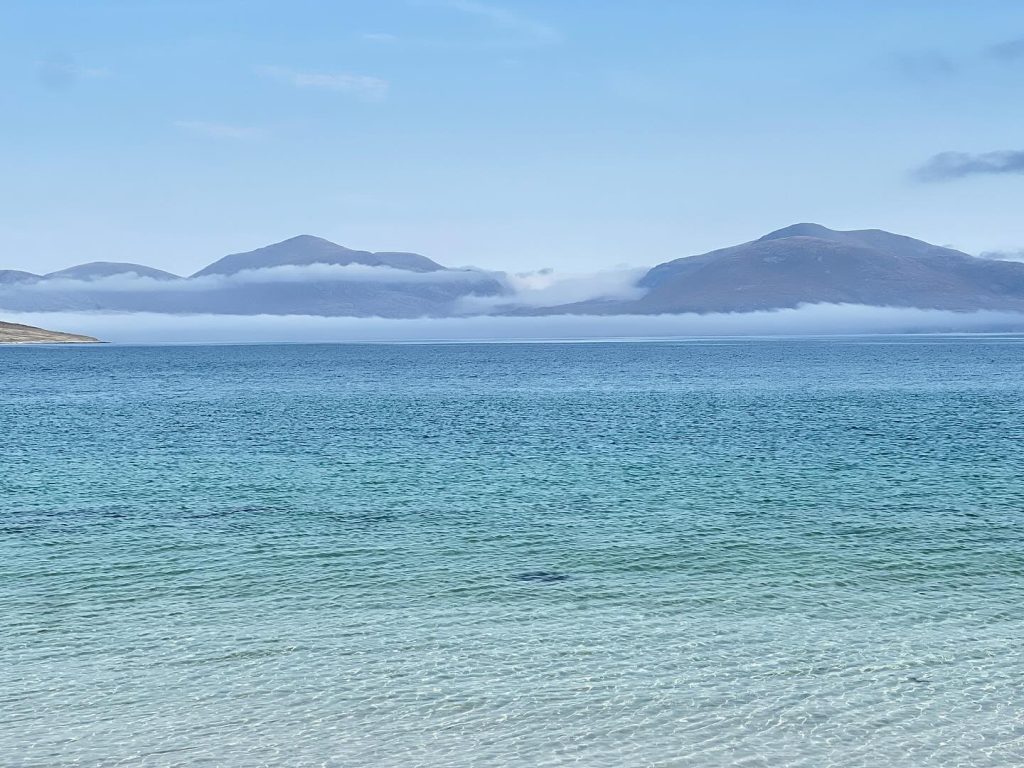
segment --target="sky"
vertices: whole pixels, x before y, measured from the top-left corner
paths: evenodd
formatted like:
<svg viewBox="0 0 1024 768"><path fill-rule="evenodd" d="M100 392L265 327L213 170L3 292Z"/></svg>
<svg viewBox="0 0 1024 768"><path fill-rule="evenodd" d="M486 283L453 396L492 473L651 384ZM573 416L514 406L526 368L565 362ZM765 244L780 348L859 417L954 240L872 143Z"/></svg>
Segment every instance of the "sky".
<svg viewBox="0 0 1024 768"><path fill-rule="evenodd" d="M558 269L583 271L648 265L752 239L794 222L813 221L838 229L881 228L974 252L1024 249L1024 98L1024 3L1014 0L918 1L637 0L3 0L0 40L0 267L45 272L92 260L131 261L189 275L217 258L307 233L359 249L416 251L447 265L509 270Z"/></svg>

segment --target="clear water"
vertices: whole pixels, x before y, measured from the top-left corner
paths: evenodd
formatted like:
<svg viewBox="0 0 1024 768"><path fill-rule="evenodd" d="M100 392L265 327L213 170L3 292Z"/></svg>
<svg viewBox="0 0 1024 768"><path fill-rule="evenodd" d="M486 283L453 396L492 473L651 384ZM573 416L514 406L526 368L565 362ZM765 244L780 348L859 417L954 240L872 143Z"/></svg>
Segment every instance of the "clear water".
<svg viewBox="0 0 1024 768"><path fill-rule="evenodd" d="M864 766L1016 766L1024 760L1024 339L892 339L544 345L7 348L0 350L0 618L0 764L7 766Z"/></svg>

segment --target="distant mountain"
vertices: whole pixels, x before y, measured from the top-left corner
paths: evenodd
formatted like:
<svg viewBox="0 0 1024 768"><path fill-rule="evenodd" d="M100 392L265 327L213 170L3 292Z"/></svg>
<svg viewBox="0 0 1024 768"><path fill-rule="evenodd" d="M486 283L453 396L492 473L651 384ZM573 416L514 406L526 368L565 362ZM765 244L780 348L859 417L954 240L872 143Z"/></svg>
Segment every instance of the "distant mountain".
<svg viewBox="0 0 1024 768"><path fill-rule="evenodd" d="M317 237L303 235L253 251L226 256L187 279L139 264L96 262L71 267L41 276L12 271L0 272L0 308L15 311L96 311L233 314L304 314L330 316L370 316L393 317L445 316L456 314L460 299L470 296L498 296L508 289L495 273L466 269L449 269L419 254L394 252L375 253L349 249ZM105 277L149 278L134 284L130 279L109 282ZM336 267L358 267L350 271Z"/></svg>
<svg viewBox="0 0 1024 768"><path fill-rule="evenodd" d="M115 262L90 262L46 274L41 279L54 279L93 280L123 275L132 275L151 278L157 280L180 280L180 277L168 272L139 264Z"/></svg>
<svg viewBox="0 0 1024 768"><path fill-rule="evenodd" d="M875 249L891 255L912 257L919 256L951 255L968 256L968 254L935 245L906 236L890 233L879 229L840 231L832 230L818 224L810 223L800 223L774 231L760 238L757 242L783 240L794 237L807 237Z"/></svg>
<svg viewBox="0 0 1024 768"><path fill-rule="evenodd" d="M695 256L681 258L655 266L638 283L646 292L638 301L592 301L550 308L538 313L633 314L732 312L794 307L802 304L838 303L961 310L996 309L1024 311L1024 264L989 260L881 230L836 231L806 222L772 232L757 240Z"/></svg>
<svg viewBox="0 0 1024 768"><path fill-rule="evenodd" d="M46 330L32 326L12 323L0 322L0 343L97 343L98 340L92 337Z"/></svg>
<svg viewBox="0 0 1024 768"><path fill-rule="evenodd" d="M658 264L638 280L639 297L627 300L606 298L542 307L518 305L512 281L503 274L470 269L451 269L418 254L353 250L307 234L249 252L226 256L186 279L138 264L93 262L41 276L12 270L0 271L0 308L15 311L139 311L178 313L309 315L400 318L462 316L478 306L491 313L521 315L570 314L651 314L737 312L784 308L823 303L964 310L1024 310L1024 263L987 259L881 230L836 231L817 224L803 223L780 229L750 242ZM150 278L133 283L131 276Z"/></svg>
<svg viewBox="0 0 1024 768"><path fill-rule="evenodd" d="M307 235L301 235L278 243L248 252L229 255L224 257L196 273L193 277L212 275L232 275L244 270L266 269L272 267L320 264L335 265L350 265L355 264L374 267L385 267L416 272L427 272L440 271L446 268L426 257L414 253L370 252L349 249L318 237Z"/></svg>

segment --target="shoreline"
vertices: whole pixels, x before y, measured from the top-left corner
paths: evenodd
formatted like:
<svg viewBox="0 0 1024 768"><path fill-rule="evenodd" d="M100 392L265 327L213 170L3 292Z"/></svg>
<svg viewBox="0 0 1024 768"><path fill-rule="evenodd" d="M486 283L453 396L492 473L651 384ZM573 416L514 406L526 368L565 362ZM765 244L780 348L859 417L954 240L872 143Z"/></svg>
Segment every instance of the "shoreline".
<svg viewBox="0 0 1024 768"><path fill-rule="evenodd" d="M90 336L49 330L24 324L4 322L0 321L0 344L94 344L103 343L98 339Z"/></svg>

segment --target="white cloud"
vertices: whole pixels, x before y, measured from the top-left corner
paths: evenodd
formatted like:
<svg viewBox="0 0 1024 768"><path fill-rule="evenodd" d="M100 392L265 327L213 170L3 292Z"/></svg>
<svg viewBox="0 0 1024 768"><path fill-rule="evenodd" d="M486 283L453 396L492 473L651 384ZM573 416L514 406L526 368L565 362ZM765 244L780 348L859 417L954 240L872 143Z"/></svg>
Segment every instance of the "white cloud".
<svg viewBox="0 0 1024 768"><path fill-rule="evenodd" d="M992 260L1020 262L1024 262L1024 250L1013 250L1009 251L990 251L979 254L980 258Z"/></svg>
<svg viewBox="0 0 1024 768"><path fill-rule="evenodd" d="M0 286L0 306L4 306L4 299L32 294L150 294L159 292L175 294L223 291L242 285L344 282L400 285L463 284L470 290L474 284L493 286L495 281L506 287L501 295L479 295L470 293L458 300L453 310L459 314L488 314L512 307L548 307L595 299L627 300L640 298L644 291L635 285L647 269L634 268L583 273L561 272L549 269L532 272L513 274L470 268L429 272L415 272L387 267L356 264L345 265L316 263L307 265L287 265L242 271L229 275L207 275L189 279L163 280L128 272L89 279L65 277Z"/></svg>
<svg viewBox="0 0 1024 768"><path fill-rule="evenodd" d="M534 272L502 275L502 279L510 289L510 296L469 296L460 301L460 309L467 312L488 312L503 306L545 307L572 303L594 299L607 299L628 300L641 298L644 291L635 284L647 272L646 267L584 273L559 272L549 269Z"/></svg>
<svg viewBox="0 0 1024 768"><path fill-rule="evenodd" d="M502 6L487 4L473 0L441 0L440 5L484 20L496 28L520 35L536 43L556 43L561 37L557 30L548 25L522 16Z"/></svg>
<svg viewBox="0 0 1024 768"><path fill-rule="evenodd" d="M491 316L409 320L402 319L289 316L164 315L152 313L4 313L9 321L91 335L105 340L124 343L179 342L473 341L519 341L703 338L898 333L1019 332L1024 329L1024 314L1009 312L964 312L820 304L791 309L743 313L695 314L647 316L570 316L516 317Z"/></svg>
<svg viewBox="0 0 1024 768"><path fill-rule="evenodd" d="M301 89L314 89L334 91L351 94L372 101L380 101L386 98L390 87L389 82L377 77L348 73L302 72L279 67L261 67L256 71L265 76Z"/></svg>
<svg viewBox="0 0 1024 768"><path fill-rule="evenodd" d="M174 126L181 130L191 134L219 139L240 140L246 140L256 138L261 135L261 131L255 128L208 121L188 120L174 121Z"/></svg>
<svg viewBox="0 0 1024 768"><path fill-rule="evenodd" d="M316 263L308 265L286 265L250 270L244 270L229 276L211 275L192 279L187 282L203 283L214 289L231 284L260 284L320 282L326 281L386 283L398 284L449 283L491 277L491 273L473 269L418 272L382 266L373 266L358 264L345 265Z"/></svg>

